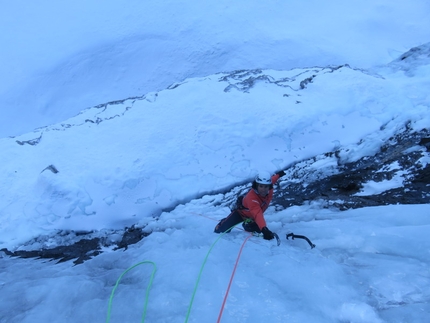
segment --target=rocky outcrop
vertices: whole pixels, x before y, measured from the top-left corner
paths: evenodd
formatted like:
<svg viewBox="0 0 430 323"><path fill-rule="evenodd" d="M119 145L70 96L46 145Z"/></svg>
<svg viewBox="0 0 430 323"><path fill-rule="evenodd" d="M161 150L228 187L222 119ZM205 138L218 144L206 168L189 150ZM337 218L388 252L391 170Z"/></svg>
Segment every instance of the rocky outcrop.
<svg viewBox="0 0 430 323"><path fill-rule="evenodd" d="M430 134L428 128L415 132L406 125L403 131L390 138L374 156L366 156L354 162L343 162L341 150L329 152L298 163L285 169L286 175L278 182L272 203L278 211L292 206L318 201L328 208L336 208L340 210L394 204L419 204L430 203ZM80 239L74 239L75 243L53 248L41 248L37 250L25 250L25 246L14 252L5 249L1 250L7 255L16 257L53 259L59 262L73 260L74 264L79 264L101 253L102 248L108 247L114 250L122 249L126 250L129 245L136 243L151 233L144 232L141 227L133 226L120 231L90 232L79 233L62 231L59 235L79 235ZM368 182L379 183L383 181L392 181L396 176L401 182L398 186L375 194L360 193ZM219 205L234 207L238 196L249 189L250 183L233 188L224 194L224 201ZM326 167L316 167L315 164L324 160L332 160ZM50 237L38 237L39 241ZM27 245L35 245L35 241L31 241Z"/></svg>
<svg viewBox="0 0 430 323"><path fill-rule="evenodd" d="M329 176L315 174L312 164L325 156L319 156L291 167L287 171L289 183L282 185L275 195L274 203L285 208L294 205L301 205L306 201L319 200L323 201L327 207L335 207L341 210L356 208L394 204L419 204L430 203L430 165L419 161L429 157L429 131L425 129L419 132L412 133L408 130L398 134L381 147L379 152L373 156L366 156L353 163L343 163L339 157L339 151L327 153L325 158L336 158L338 162L337 168L329 171L336 174ZM366 183L372 182L377 183L392 181L395 176L403 183L397 187L385 190L379 193L366 195L365 193L360 193ZM319 174L324 174L323 170L319 168Z"/></svg>
<svg viewBox="0 0 430 323"><path fill-rule="evenodd" d="M143 231L143 228L133 226L120 231L115 231L111 230L98 232L90 232L61 231L53 234L62 237L73 236L75 242L70 244L48 248L43 247L36 250L25 250L25 245L19 250L13 252L6 249L1 249L6 255L14 257L45 259L56 260L58 263L66 261L72 260L75 265L82 263L101 253L102 248L110 248L114 250L122 249L126 250L130 244L134 244L150 234ZM43 245L44 241L54 238L51 236L43 236L32 240L26 245ZM112 239L113 235L117 238Z"/></svg>

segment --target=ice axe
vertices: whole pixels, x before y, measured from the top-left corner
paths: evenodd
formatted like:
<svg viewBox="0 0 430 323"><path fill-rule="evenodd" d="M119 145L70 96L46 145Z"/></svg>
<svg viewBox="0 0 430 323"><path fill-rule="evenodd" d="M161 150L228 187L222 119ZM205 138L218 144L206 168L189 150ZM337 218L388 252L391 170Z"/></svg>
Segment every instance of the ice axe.
<svg viewBox="0 0 430 323"><path fill-rule="evenodd" d="M301 235L296 235L293 233L289 233L286 235L286 239L288 240L290 236L291 237L293 241L296 238L303 239L307 241L311 247L312 250L315 246L315 244L313 244L310 240L310 239L305 236Z"/></svg>

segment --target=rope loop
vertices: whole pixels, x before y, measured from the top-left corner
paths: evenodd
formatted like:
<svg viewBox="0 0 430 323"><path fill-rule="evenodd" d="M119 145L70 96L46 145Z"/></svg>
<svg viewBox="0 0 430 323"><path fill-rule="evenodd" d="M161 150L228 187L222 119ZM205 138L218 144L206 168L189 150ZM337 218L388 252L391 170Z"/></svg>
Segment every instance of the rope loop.
<svg viewBox="0 0 430 323"><path fill-rule="evenodd" d="M123 272L118 279L113 289L109 300L107 317L106 322L107 323L111 322L110 321L112 303L114 296L114 294L121 280L126 273L140 265L147 264L149 264L153 266L153 268L148 286L147 287L145 295L144 310L142 316L141 323L143 323L145 319L147 308L149 296L149 292L152 285L155 274L157 269L155 263L151 261L142 261L130 267Z"/></svg>
<svg viewBox="0 0 430 323"><path fill-rule="evenodd" d="M211 246L205 257L199 272L197 280L195 285L190 303L188 309L186 317L185 322L186 323L188 322L191 310L194 300L197 290L201 277L202 273L207 261L210 254L212 250L219 240L227 233L235 227L242 222L239 222L231 227L227 230L219 235L219 236L214 242Z"/></svg>

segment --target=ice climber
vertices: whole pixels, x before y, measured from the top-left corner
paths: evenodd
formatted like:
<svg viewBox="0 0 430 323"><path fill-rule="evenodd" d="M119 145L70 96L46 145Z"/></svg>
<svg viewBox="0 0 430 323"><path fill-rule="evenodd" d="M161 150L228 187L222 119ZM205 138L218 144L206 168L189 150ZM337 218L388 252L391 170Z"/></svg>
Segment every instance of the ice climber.
<svg viewBox="0 0 430 323"><path fill-rule="evenodd" d="M268 229L266 223L264 216L264 213L268 207L273 197L273 185L277 182L279 178L285 175L285 171L280 171L271 176L269 172L260 172L256 177L249 192L243 197L242 201L238 200L238 206L225 218L218 223L214 230L215 233L229 232L233 226L241 222L244 229L249 232L255 232L263 234L264 239L269 240L274 238L273 232Z"/></svg>

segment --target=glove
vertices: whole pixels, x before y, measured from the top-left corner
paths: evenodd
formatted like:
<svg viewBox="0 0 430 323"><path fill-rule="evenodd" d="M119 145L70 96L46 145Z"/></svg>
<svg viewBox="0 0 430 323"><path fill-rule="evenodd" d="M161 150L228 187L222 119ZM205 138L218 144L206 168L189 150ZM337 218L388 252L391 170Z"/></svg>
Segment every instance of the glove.
<svg viewBox="0 0 430 323"><path fill-rule="evenodd" d="M272 240L274 237L273 231L272 233L267 227L263 227L261 231L262 231L263 235L263 238L266 240Z"/></svg>
<svg viewBox="0 0 430 323"><path fill-rule="evenodd" d="M278 177L281 177L285 175L286 173L282 170L276 173L276 174L280 176Z"/></svg>

